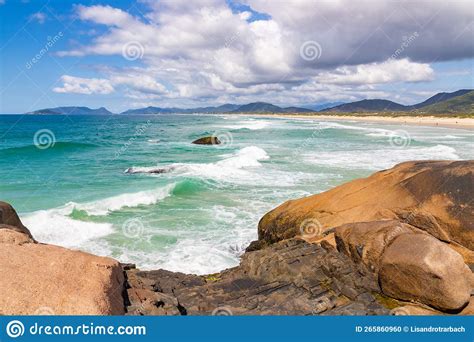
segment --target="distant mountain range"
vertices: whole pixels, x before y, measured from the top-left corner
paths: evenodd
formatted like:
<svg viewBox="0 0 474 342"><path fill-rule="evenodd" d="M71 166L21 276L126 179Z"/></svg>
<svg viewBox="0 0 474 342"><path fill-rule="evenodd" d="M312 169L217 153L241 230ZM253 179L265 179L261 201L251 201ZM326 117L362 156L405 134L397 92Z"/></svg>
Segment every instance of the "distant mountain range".
<svg viewBox="0 0 474 342"><path fill-rule="evenodd" d="M93 109L86 107L67 106L69 107L59 107L43 109L27 113L28 114L56 115L109 115L114 114L105 108L101 107L97 109Z"/></svg>
<svg viewBox="0 0 474 342"><path fill-rule="evenodd" d="M265 113L271 114L286 113L309 113L314 112L329 113L366 113L409 112L416 114L450 114L454 113L465 114L474 114L474 91L471 89L464 89L449 93L439 93L420 103L408 106L384 99L369 99L347 103L330 103L308 106L313 108L293 107L282 107L264 102L258 102L241 105L235 104L226 104L214 107L202 107L186 109L182 108L172 108L150 107L134 109L130 109L119 114L122 115L147 114L173 114L171 113L183 114L206 113L211 114L224 113L247 114L256 113L260 114ZM60 107L43 109L31 112L26 114L45 115L109 115L114 114L103 107L95 109L86 107Z"/></svg>
<svg viewBox="0 0 474 342"><path fill-rule="evenodd" d="M411 112L411 111L419 113L442 113L444 107L446 113L454 113L452 112L469 114L474 113L472 107L458 105L456 110L452 110L449 105L451 100L471 94L474 92L472 89L464 89L449 93L442 92L435 95L420 103L407 106L392 101L379 99L371 99L347 103L322 110L321 112L359 113L374 112ZM442 103L446 103L446 106L438 106ZM473 104L471 96L471 106ZM466 100L469 101L469 96Z"/></svg>
<svg viewBox="0 0 474 342"><path fill-rule="evenodd" d="M170 114L174 113L181 114L206 113L214 114L215 113L298 113L313 112L315 111L307 108L293 107L280 107L269 103L261 102L256 102L242 105L232 104L226 104L214 107L200 107L187 109L181 108L166 108L149 106L145 108L130 109L119 114L123 115L144 114ZM27 113L28 114L44 115L45 114L69 114L67 115L82 114L98 115L105 114L114 114L103 108L95 109L91 109L87 107L58 107L52 108L42 109Z"/></svg>
<svg viewBox="0 0 474 342"><path fill-rule="evenodd" d="M321 111L325 109L330 108L344 104L346 102L324 102L326 103L322 103L310 105L306 105L303 107L316 111Z"/></svg>
<svg viewBox="0 0 474 342"><path fill-rule="evenodd" d="M429 114L452 114L456 113L465 114L474 114L474 91L471 91L459 96L449 98L449 99L425 106L424 106L414 111L418 113Z"/></svg>

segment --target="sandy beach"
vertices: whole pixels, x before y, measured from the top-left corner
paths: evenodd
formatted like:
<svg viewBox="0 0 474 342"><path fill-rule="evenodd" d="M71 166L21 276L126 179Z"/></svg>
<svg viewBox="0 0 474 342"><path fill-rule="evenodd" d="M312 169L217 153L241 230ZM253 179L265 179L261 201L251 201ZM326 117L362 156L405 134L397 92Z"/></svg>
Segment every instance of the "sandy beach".
<svg viewBox="0 0 474 342"><path fill-rule="evenodd" d="M308 115L298 114L251 114L251 116L276 117L289 118L316 119L328 120L349 121L377 122L423 126L433 126L474 130L474 118L452 118L428 116L401 116L397 117L381 116L367 116L345 115L324 115L312 114Z"/></svg>

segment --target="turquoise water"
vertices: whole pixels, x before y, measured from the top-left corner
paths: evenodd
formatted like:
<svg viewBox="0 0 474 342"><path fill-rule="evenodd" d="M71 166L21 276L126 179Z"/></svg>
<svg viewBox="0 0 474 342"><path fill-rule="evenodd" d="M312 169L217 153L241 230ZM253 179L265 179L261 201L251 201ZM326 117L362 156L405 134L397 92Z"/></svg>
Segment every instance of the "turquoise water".
<svg viewBox="0 0 474 342"><path fill-rule="evenodd" d="M209 273L237 265L241 254L250 241L256 239L258 221L266 212L286 200L320 192L352 179L364 176L406 160L423 159L473 159L472 131L443 128L393 125L352 122L222 115L218 116L186 115L84 117L2 115L0 119L0 199L12 203L37 240L114 257L124 262L133 262L143 269L160 268L193 273ZM195 138L215 133L224 143L219 146L203 146L190 144ZM164 173L148 173L162 168Z"/></svg>

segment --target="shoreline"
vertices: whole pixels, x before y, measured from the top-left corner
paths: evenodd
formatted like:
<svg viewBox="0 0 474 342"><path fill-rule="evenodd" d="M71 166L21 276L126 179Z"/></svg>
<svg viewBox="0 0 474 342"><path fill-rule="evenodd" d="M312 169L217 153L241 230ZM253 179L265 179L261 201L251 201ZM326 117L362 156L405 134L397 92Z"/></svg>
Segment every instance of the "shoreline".
<svg viewBox="0 0 474 342"><path fill-rule="evenodd" d="M257 113L253 114L241 114L239 115L249 116L285 118L302 119L319 119L326 120L349 121L355 121L375 123L388 123L420 126L441 127L474 130L474 118L452 118L428 116L401 116L397 117L383 116L367 116L345 115L322 115L312 114L308 115L300 114L260 114Z"/></svg>

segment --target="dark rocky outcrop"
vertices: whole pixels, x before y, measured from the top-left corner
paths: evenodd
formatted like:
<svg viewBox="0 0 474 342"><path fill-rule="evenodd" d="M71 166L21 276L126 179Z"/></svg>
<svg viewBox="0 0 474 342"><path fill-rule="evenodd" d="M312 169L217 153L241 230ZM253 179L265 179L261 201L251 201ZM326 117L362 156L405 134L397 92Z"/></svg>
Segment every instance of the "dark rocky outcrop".
<svg viewBox="0 0 474 342"><path fill-rule="evenodd" d="M211 136L206 136L193 141L192 143L194 144L203 145L217 145L221 144L221 142L217 137Z"/></svg>
<svg viewBox="0 0 474 342"><path fill-rule="evenodd" d="M318 315L373 315L388 314L390 310L383 306L373 295L380 292L376 277L362 264L354 264L344 255L331 248L327 250L319 245L296 239L291 239L274 244L264 250L244 254L240 266L215 274L206 276L187 275L163 270L144 272L133 269L126 271L128 282L129 314L192 315Z"/></svg>

